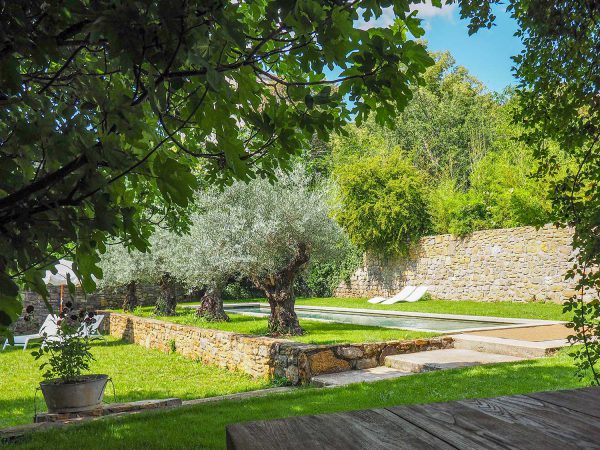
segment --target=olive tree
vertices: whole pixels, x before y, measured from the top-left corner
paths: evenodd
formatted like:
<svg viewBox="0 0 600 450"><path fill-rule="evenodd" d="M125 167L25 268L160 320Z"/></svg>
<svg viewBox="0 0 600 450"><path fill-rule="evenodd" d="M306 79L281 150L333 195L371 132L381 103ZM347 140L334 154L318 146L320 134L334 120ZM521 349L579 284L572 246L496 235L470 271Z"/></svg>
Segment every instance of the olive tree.
<svg viewBox="0 0 600 450"><path fill-rule="evenodd" d="M228 238L220 240L214 255L222 255L223 263L235 266L238 274L249 279L265 293L271 308L269 327L271 334L288 334L297 335L303 332L294 309L295 299L293 286L297 276L312 261L325 260L339 256L347 242L342 230L329 216L328 194L324 186L313 182L302 167L297 167L291 173L277 172L277 182L258 178L249 183L236 182L221 192L214 190L202 196L202 207L221 207L220 219L209 224L216 229L207 233L221 233Z"/></svg>
<svg viewBox="0 0 600 450"><path fill-rule="evenodd" d="M97 283L99 289L115 289L125 287L126 291L122 307L124 311L131 311L137 306L138 300L136 292L136 288L140 278L140 273L144 273L144 263L147 258L134 257L130 251L124 246L119 244L108 245L108 250L103 256L100 263L100 267L103 273L103 277Z"/></svg>
<svg viewBox="0 0 600 450"><path fill-rule="evenodd" d="M212 321L228 321L229 319L223 308L222 293L229 279L237 274L244 258L235 242L244 231L240 222L231 221L231 211L236 210L236 206L225 202L224 195L215 189L204 192L197 193L197 203L202 211L192 215L189 233L171 239L172 245L168 254L166 266L171 274L176 277L178 281L191 290L203 293L200 306L197 310L198 315Z"/></svg>
<svg viewBox="0 0 600 450"><path fill-rule="evenodd" d="M117 288L125 286L127 290L123 307L124 311L133 309L137 303L136 288L137 284L142 283L160 284L160 291L156 300L155 313L162 315L174 315L177 303L176 288L176 277L171 273L169 263L172 259L172 253L180 238L176 233L158 227L150 238L150 249L145 252L129 249L120 243L107 246L107 250L102 256L99 265L102 271L102 277L99 281L98 288Z"/></svg>

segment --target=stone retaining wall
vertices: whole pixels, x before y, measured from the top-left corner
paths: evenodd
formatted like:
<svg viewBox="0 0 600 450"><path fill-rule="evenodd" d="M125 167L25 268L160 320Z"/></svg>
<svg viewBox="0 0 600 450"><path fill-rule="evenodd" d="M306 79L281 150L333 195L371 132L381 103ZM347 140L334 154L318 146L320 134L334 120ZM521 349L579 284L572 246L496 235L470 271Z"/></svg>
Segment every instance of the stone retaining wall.
<svg viewBox="0 0 600 450"><path fill-rule="evenodd" d="M198 359L205 363L229 369L242 371L256 377L286 377L291 384L308 383L313 375L374 367L383 364L384 357L389 355L452 347L452 339L448 337L374 343L333 345L309 345L286 340L227 332L177 324L165 321L138 317L133 315L103 311L106 315L104 327L111 335L145 347L170 352L173 344L176 351L187 357Z"/></svg>
<svg viewBox="0 0 600 450"><path fill-rule="evenodd" d="M170 352L173 343L177 352L187 357L201 360L202 362L233 370L239 370L256 377L270 376L272 372L270 361L272 360L278 344L286 341L270 338L245 335L178 324L161 320L138 317L133 315L103 311L110 335L148 348L160 350L164 352Z"/></svg>
<svg viewBox="0 0 600 450"><path fill-rule="evenodd" d="M572 265L569 260L573 253L571 246L573 233L571 229L559 229L549 225L539 229L526 227L479 231L463 238L450 235L424 236L408 257L384 261L376 257L365 256L363 266L356 271L348 282L342 282L335 292L337 297L369 297L379 295L389 296L397 292L405 285L428 285L432 296L438 299L492 301L517 300L521 301L542 300L561 302L573 294L574 282L563 278L566 272Z"/></svg>
<svg viewBox="0 0 600 450"><path fill-rule="evenodd" d="M292 381L297 379L301 382L306 382L316 375L371 368L383 365L386 356L399 354L441 349L453 347L453 339L447 336L424 339L331 345L312 345L293 343L281 344L272 361L274 375L287 378Z"/></svg>

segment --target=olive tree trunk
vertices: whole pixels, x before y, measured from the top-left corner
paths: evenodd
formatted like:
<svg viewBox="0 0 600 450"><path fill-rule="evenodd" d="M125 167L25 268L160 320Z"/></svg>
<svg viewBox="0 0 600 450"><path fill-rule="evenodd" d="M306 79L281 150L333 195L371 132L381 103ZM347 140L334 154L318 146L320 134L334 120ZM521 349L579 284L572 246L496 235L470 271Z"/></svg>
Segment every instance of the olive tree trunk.
<svg viewBox="0 0 600 450"><path fill-rule="evenodd" d="M230 319L223 309L223 301L222 297L223 285L216 285L208 288L202 298L200 307L196 310L196 314L200 317L202 317L210 321L229 321Z"/></svg>
<svg viewBox="0 0 600 450"><path fill-rule="evenodd" d="M124 300L122 307L124 311L132 311L137 306L138 302L136 292L136 282L131 280L126 286L126 292Z"/></svg>
<svg viewBox="0 0 600 450"><path fill-rule="evenodd" d="M269 330L272 335L303 335L303 330L299 323L298 318L295 312L295 298L293 286L296 277L309 261L310 257L310 251L306 244L302 243L297 245L295 254L286 267L274 274L253 280L256 286L264 291L269 303L271 310L271 314L269 318Z"/></svg>
<svg viewBox="0 0 600 450"><path fill-rule="evenodd" d="M160 293L155 306L155 314L170 316L175 315L177 302L176 298L175 279L168 273L164 273L160 281Z"/></svg>

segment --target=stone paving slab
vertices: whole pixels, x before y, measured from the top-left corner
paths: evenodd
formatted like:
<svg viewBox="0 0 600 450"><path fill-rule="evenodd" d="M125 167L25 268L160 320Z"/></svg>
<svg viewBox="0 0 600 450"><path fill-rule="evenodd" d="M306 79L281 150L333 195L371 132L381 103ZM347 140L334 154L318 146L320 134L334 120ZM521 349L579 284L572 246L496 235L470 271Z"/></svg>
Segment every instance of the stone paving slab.
<svg viewBox="0 0 600 450"><path fill-rule="evenodd" d="M408 375L412 373L384 366L379 366L377 367L360 370L353 370L344 372L319 375L312 377L312 383L318 386L325 387L332 387L364 382L374 382L384 380L397 378Z"/></svg>
<svg viewBox="0 0 600 450"><path fill-rule="evenodd" d="M452 336L454 340L454 348L472 350L480 352L487 352L515 356L525 358L537 358L547 356L552 354L564 347L570 346L566 339L558 339L543 341L531 341L496 337L473 334L457 334Z"/></svg>
<svg viewBox="0 0 600 450"><path fill-rule="evenodd" d="M484 353L471 350L457 349L446 349L423 352L388 356L385 360L385 365L402 371L415 373L446 369L465 367L477 365L507 362L513 362L523 360L523 358L507 355L488 353Z"/></svg>

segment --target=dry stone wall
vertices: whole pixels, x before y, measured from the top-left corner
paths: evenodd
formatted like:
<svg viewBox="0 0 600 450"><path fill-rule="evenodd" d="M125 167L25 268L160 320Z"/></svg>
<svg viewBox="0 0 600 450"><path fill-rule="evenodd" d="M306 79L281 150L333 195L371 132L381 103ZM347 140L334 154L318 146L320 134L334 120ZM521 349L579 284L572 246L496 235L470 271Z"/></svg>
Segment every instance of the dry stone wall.
<svg viewBox="0 0 600 450"><path fill-rule="evenodd" d="M103 311L107 316L104 322L104 327L112 336L153 349L170 352L174 345L175 351L187 357L197 359L203 362L232 370L242 371L254 377L278 377L285 378L292 384L308 383L313 375L374 367L382 364L385 357L389 355L453 347L453 340L449 337L440 337L407 341L392 341L375 343L330 345L309 345L286 340L227 332L177 324L161 320L138 317L133 315Z"/></svg>
<svg viewBox="0 0 600 450"><path fill-rule="evenodd" d="M339 297L367 297L379 295L389 296L397 292L405 285L428 285L432 296L439 299L456 300L496 301L515 300L522 301L541 300L561 302L573 293L574 281L564 279L565 272L573 265L568 261L573 253L571 243L573 232L569 228L559 229L549 225L539 229L528 227L479 231L463 238L450 235L424 236L407 257L385 261L365 255L363 264L352 276L348 282L342 282L334 293Z"/></svg>

